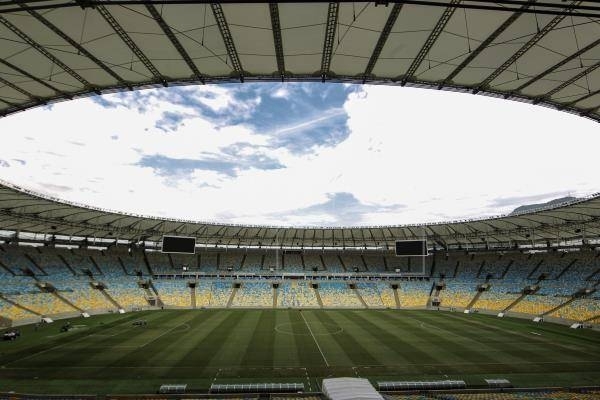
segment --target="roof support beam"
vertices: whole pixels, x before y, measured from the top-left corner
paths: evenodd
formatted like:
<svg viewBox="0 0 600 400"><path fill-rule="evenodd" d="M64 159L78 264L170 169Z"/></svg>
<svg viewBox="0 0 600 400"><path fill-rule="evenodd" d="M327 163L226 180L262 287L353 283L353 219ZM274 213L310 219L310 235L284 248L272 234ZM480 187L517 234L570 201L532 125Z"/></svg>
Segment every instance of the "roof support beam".
<svg viewBox="0 0 600 400"><path fill-rule="evenodd" d="M477 86L472 92L476 93L487 88L490 84L493 81L507 69L536 44L547 34L555 28L565 17L565 15L560 15L554 17L551 21L542 28L522 46L508 59ZM569 5L571 8L576 6L582 1L571 1Z"/></svg>
<svg viewBox="0 0 600 400"><path fill-rule="evenodd" d="M238 75L241 82L244 82L244 71L231 34L224 12L220 3L211 3L211 8L224 43L227 51L228 57L236 74Z"/></svg>
<svg viewBox="0 0 600 400"><path fill-rule="evenodd" d="M283 46L280 21L278 3L269 3L269 7L272 29L275 51L279 74L283 83L285 76L285 63L283 50Z"/></svg>
<svg viewBox="0 0 600 400"><path fill-rule="evenodd" d="M588 99L599 94L600 94L600 88L596 90L591 92L566 104L565 107L571 107L580 102ZM595 107L590 110L591 113L599 107Z"/></svg>
<svg viewBox="0 0 600 400"><path fill-rule="evenodd" d="M325 81L329 74L335 36L339 13L339 3L335 2L330 2L328 6L327 18L324 41L322 53L321 72L321 77L323 83Z"/></svg>
<svg viewBox="0 0 600 400"><path fill-rule="evenodd" d="M522 6L520 11L514 13L508 18L493 32L474 50L450 73L438 87L440 90L446 83L450 82L482 52L498 37L507 29L522 15L524 11L528 9L535 0L530 0L528 4Z"/></svg>
<svg viewBox="0 0 600 400"><path fill-rule="evenodd" d="M5 78L0 77L0 82L18 92L26 96L31 99L44 104L44 100L41 99L24 89L7 80L3 79Z"/></svg>
<svg viewBox="0 0 600 400"><path fill-rule="evenodd" d="M96 9L114 31L144 65L157 81L161 83L165 86L167 86L167 82L162 75L135 43L123 28L109 11L102 5L98 5Z"/></svg>
<svg viewBox="0 0 600 400"><path fill-rule="evenodd" d="M403 3L395 3L390 12L376 44L363 74L363 84L366 80L371 74L377 62L382 50L397 19L403 6Z"/></svg>
<svg viewBox="0 0 600 400"><path fill-rule="evenodd" d="M443 11L442 15L426 40L424 44L404 75L402 79L401 84L404 86L406 82L411 80L419 67L443 31L446 25L454 13L456 9L455 5L459 4L462 0L450 0L450 6Z"/></svg>
<svg viewBox="0 0 600 400"><path fill-rule="evenodd" d="M60 29L34 10L31 10L25 5L20 2L20 6L41 23L76 49L80 53L89 59L104 71L116 80L123 85L129 86L122 77L119 76L116 72L111 69L100 60L92 54L84 47L78 43Z"/></svg>
<svg viewBox="0 0 600 400"><path fill-rule="evenodd" d="M96 90L93 85L80 75L53 55L42 46L14 25L4 17L0 16L0 23L5 26L24 41L40 53L62 69L88 89Z"/></svg>
<svg viewBox="0 0 600 400"><path fill-rule="evenodd" d="M162 16L153 5L147 3L146 7L154 19L171 42L190 69L194 75L195 79L205 84L204 78L189 55L175 35L172 30L169 26L165 21Z"/></svg>
<svg viewBox="0 0 600 400"><path fill-rule="evenodd" d="M591 43L569 56L539 74L515 89L515 92L520 92L525 88L538 81L559 68L574 60L586 52L592 49L600 44L600 39L598 39Z"/></svg>
<svg viewBox="0 0 600 400"><path fill-rule="evenodd" d="M24 76L53 91L58 94L62 95L68 98L71 98L71 96L43 80L31 74L17 66L5 60L0 59L0 64L2 64Z"/></svg>
<svg viewBox="0 0 600 400"><path fill-rule="evenodd" d="M542 101L550 99L553 95L559 92L568 86L569 86L578 80L589 74L595 70L600 67L600 62L596 62L596 63L590 66L576 75L546 93L542 96L534 100L534 105Z"/></svg>

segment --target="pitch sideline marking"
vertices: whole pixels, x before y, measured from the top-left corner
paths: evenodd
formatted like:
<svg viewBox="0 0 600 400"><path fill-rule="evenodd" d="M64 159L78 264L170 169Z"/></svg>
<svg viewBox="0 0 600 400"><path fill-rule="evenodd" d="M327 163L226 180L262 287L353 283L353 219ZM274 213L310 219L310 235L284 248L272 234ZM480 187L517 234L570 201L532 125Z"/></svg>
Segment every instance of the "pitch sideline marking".
<svg viewBox="0 0 600 400"><path fill-rule="evenodd" d="M330 365L327 360L321 348L306 319L303 313L300 313L315 343L325 362L327 367L331 366Z"/></svg>
<svg viewBox="0 0 600 400"><path fill-rule="evenodd" d="M465 363L427 363L421 364L415 363L393 364L371 364L349 365L330 365L331 368L368 368L414 366L453 366L476 365L501 365L510 366L512 363L504 362L489 362L483 363L475 362ZM163 369L167 367L163 366L91 366L88 365L84 366L65 366L60 368L65 369L96 369L100 368L121 370L122 369ZM546 365L555 364L600 364L600 361L524 361L520 364L542 364ZM293 366L253 365L243 367L245 368L273 370L271 369L283 369L302 370L307 368L300 366ZM38 367L2 367L2 369L11 370L52 369L57 368L53 366L44 367L39 365ZM238 365L214 367L210 368L221 370L226 368L230 369L237 368L242 368ZM173 366L167 368L174 369L193 369L198 367L194 366L185 367Z"/></svg>

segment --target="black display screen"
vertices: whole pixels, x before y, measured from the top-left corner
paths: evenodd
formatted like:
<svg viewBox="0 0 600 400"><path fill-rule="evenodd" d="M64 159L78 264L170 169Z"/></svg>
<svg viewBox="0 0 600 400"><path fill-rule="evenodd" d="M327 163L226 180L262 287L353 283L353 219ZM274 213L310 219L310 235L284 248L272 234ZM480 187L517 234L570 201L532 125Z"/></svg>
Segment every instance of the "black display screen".
<svg viewBox="0 0 600 400"><path fill-rule="evenodd" d="M165 253L179 253L194 254L195 252L196 238L192 237L165 236L164 236L163 235L162 252Z"/></svg>
<svg viewBox="0 0 600 400"><path fill-rule="evenodd" d="M399 241L396 241L396 256L428 256L427 248L427 244L426 240L403 240Z"/></svg>

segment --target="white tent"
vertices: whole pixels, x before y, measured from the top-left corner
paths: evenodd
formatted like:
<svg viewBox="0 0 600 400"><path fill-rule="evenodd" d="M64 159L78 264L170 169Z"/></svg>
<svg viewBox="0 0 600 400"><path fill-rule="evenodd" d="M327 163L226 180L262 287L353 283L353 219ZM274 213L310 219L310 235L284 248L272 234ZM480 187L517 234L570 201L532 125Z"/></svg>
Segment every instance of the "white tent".
<svg viewBox="0 0 600 400"><path fill-rule="evenodd" d="M383 400L383 397L375 389L367 379L355 378L332 378L328 379L323 379L322 386L323 392L330 400Z"/></svg>

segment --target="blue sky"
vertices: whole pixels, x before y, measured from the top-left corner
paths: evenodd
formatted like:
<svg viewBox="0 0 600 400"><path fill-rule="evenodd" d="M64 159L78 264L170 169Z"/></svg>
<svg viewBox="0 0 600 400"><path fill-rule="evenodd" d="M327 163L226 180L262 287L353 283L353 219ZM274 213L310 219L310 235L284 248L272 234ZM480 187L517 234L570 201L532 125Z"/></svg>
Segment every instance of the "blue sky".
<svg viewBox="0 0 600 400"><path fill-rule="evenodd" d="M522 204L537 203L568 195L581 196L600 190L596 151L600 146L597 123L541 107L479 96L411 88L311 83L254 83L207 86L174 87L114 94L61 103L0 119L3 145L0 149L0 178L59 198L115 210L205 221L261 224L319 226L403 224L489 216L509 212Z"/></svg>

